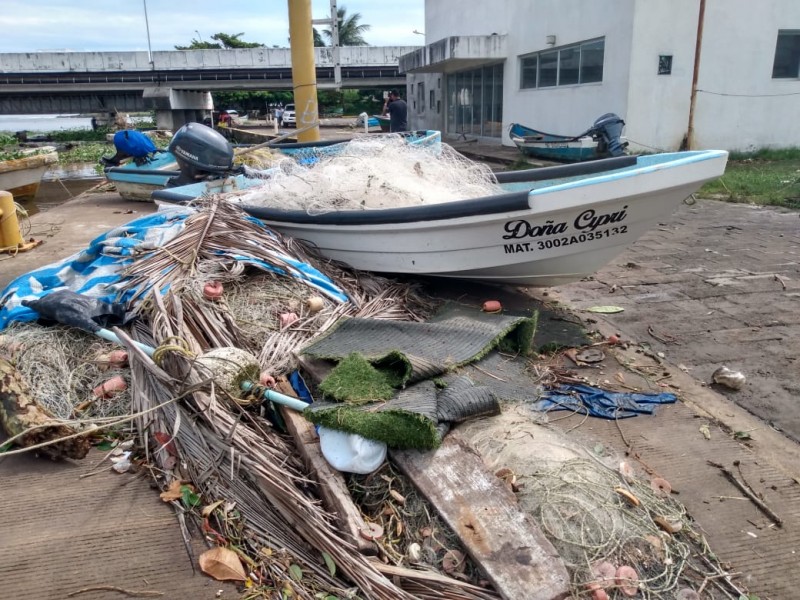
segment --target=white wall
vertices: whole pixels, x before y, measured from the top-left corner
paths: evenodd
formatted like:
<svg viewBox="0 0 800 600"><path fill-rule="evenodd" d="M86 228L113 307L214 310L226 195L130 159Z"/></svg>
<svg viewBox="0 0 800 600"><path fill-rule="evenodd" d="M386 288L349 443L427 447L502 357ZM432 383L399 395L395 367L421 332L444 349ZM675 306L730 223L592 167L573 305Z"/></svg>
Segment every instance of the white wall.
<svg viewBox="0 0 800 600"><path fill-rule="evenodd" d="M733 150L751 150L763 147L800 147L800 79L771 79L778 29L800 29L800 0L773 0L769 2L746 0L707 0L701 59L695 115L695 139L697 148L719 148Z"/></svg>
<svg viewBox="0 0 800 600"><path fill-rule="evenodd" d="M636 4L634 19L627 105L625 134L631 145L631 149L637 151L674 150L679 148L687 132L699 7L699 0L671 0L667 2L640 2ZM672 71L671 75L658 75L658 59L661 54L673 56Z"/></svg>
<svg viewBox="0 0 800 600"><path fill-rule="evenodd" d="M426 0L426 43L432 43L444 37L456 35L474 35L507 34L508 57L504 65L503 120L505 127L515 122L546 131L568 135L577 134L588 128L597 117L606 112L615 112L627 120L627 104L628 68L630 60L634 0L497 0L492 2L466 3L456 0ZM605 36L604 74L602 83L539 89L520 90L520 55L549 49L546 39L548 35L556 35L556 47ZM503 144L511 145L506 129L503 135Z"/></svg>
<svg viewBox="0 0 800 600"><path fill-rule="evenodd" d="M508 57L505 64L503 125L516 122L554 133L573 134L584 130L603 112L617 112L626 122L625 134L639 150L673 150L679 148L688 128L699 0L500 0L466 3L461 0L426 0L426 44L449 36L507 34ZM707 0L695 112L695 147L749 150L761 147L800 146L800 79L771 79L778 29L800 29L800 0ZM547 49L545 37L555 34L557 47L605 35L605 54L603 83L531 90L519 89L519 55ZM659 54L673 55L672 75L657 75ZM431 115L422 115L424 123L437 127ZM511 144L506 131L502 143Z"/></svg>

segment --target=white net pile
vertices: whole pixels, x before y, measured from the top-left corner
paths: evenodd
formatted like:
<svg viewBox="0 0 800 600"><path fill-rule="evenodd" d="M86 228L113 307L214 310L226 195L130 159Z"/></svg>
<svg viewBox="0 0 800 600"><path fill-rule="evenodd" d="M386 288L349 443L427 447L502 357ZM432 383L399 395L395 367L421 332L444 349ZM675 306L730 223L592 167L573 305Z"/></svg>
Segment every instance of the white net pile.
<svg viewBox="0 0 800 600"><path fill-rule="evenodd" d="M401 136L380 139L358 138L348 143L342 151L330 156L322 156L318 162L305 166L290 158L279 161L275 174L261 186L239 193L237 199L245 205L307 211L310 215L339 210L379 209L423 205L492 195L502 192L489 167L469 160L445 144L430 146L408 144Z"/></svg>
<svg viewBox="0 0 800 600"><path fill-rule="evenodd" d="M82 331L61 326L45 327L30 323L13 323L0 336L0 355L13 363L28 386L32 397L55 416L64 419L79 416L121 416L129 413L130 396L127 389L119 391L108 397L99 397L92 390L115 376L121 376L130 384L129 368L112 368L102 357L119 347Z"/></svg>

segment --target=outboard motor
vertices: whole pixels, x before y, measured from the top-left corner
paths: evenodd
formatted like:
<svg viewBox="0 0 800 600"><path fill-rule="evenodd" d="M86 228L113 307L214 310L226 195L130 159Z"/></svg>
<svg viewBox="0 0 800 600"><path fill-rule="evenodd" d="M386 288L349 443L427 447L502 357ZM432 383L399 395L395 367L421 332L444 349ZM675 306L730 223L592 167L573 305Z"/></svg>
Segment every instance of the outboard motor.
<svg viewBox="0 0 800 600"><path fill-rule="evenodd" d="M621 142L620 139L625 122L617 115L613 113L606 113L598 118L594 123L590 133L598 143L598 153L602 156L622 156L629 142Z"/></svg>
<svg viewBox="0 0 800 600"><path fill-rule="evenodd" d="M168 187L172 187L194 183L201 180L218 178L223 177L233 169L233 161L234 155L233 148L224 136L211 128L199 123L187 123L178 130L173 137L168 149L176 158L180 171L180 175L169 180Z"/></svg>

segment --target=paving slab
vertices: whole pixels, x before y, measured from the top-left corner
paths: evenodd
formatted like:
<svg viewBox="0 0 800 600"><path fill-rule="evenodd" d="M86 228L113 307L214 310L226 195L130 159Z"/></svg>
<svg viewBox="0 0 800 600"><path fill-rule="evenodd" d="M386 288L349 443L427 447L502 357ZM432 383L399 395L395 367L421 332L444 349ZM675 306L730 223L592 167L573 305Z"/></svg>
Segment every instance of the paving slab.
<svg viewBox="0 0 800 600"><path fill-rule="evenodd" d="M97 588L110 586L129 591L161 592L164 598L231 599L239 597L234 587L214 581L194 570L172 507L160 500L156 491L151 488L149 476L137 478L129 474L117 475L107 470L91 477L80 477L97 468L105 453L94 450L83 461L54 462L27 454L0 458L0 493L7 508L0 516L0 578L3 582L3 597L18 599L61 600L71 593L94 587L76 597L82 600L102 600L129 597L118 591ZM124 201L115 193L86 193L73 200L31 217L31 236L45 240L44 244L31 251L11 257L0 255L0 289L17 276L66 257L84 248L90 240L109 229L156 210L154 204ZM196 557L204 548L195 540L193 550Z"/></svg>
<svg viewBox="0 0 800 600"><path fill-rule="evenodd" d="M656 352L663 352L670 362L687 366L699 380L710 382L713 370L722 365L742 371L749 381L742 391L720 390L729 400L758 416L796 442L800 441L800 405L795 392L800 374L800 291L800 243L796 234L800 228L800 215L794 211L702 200L691 206L683 206L671 221L650 232L590 280L556 288L557 293L568 304L580 310L596 304L614 304L625 308L625 312L608 317L608 322L625 329L633 339L647 341ZM647 332L650 326L675 338L675 343L665 343ZM654 286L652 271L663 272Z"/></svg>

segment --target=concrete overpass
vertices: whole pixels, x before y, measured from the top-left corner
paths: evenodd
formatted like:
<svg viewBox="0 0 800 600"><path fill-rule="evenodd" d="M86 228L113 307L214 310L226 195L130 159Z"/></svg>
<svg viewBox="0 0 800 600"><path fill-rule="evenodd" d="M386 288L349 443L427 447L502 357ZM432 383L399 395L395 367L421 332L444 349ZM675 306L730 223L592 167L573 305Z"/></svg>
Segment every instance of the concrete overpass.
<svg viewBox="0 0 800 600"><path fill-rule="evenodd" d="M185 108L192 105L196 110L208 110L209 92L223 90L292 90L290 48L248 48L224 50L157 51L152 53L152 63L147 52L0 53L0 114L31 114L123 111L128 112L164 108L165 97ZM398 72L399 57L417 49L413 46L355 47L340 47L340 62L343 88L388 88L405 86L405 76ZM316 48L317 81L319 89L334 88L334 61L332 48Z"/></svg>

